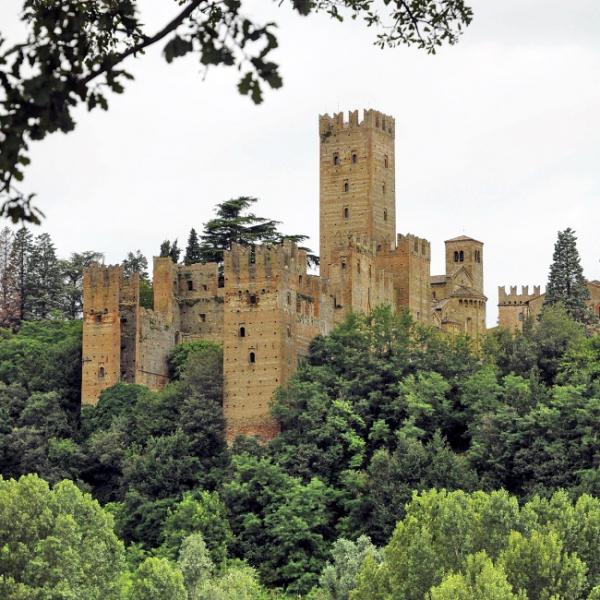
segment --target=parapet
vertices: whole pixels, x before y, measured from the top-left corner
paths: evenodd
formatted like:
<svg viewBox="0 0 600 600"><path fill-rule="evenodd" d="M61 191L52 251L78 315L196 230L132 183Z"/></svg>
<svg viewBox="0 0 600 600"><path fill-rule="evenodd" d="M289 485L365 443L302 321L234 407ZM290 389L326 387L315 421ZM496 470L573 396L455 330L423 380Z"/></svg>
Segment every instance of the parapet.
<svg viewBox="0 0 600 600"><path fill-rule="evenodd" d="M529 294L529 286L521 286L521 293L517 293L517 286L510 286L510 290L507 294L505 286L498 286L498 301L499 305L517 305L526 303L533 299L541 295L541 286L533 286L533 292Z"/></svg>
<svg viewBox="0 0 600 600"><path fill-rule="evenodd" d="M406 234L397 234L397 248L409 253L430 259L431 255L431 246L429 241L413 234L408 233Z"/></svg>
<svg viewBox="0 0 600 600"><path fill-rule="evenodd" d="M345 121L343 112L335 113L331 117L329 114L319 115L319 132L321 136L326 135L330 135L356 128L369 128L378 130L394 138L395 131L395 122L394 118L381 112L371 109L363 109L363 120L359 120L359 110L349 111L348 121Z"/></svg>
<svg viewBox="0 0 600 600"><path fill-rule="evenodd" d="M307 252L298 248L297 244L289 240L285 240L280 244L272 246L266 245L251 245L247 246L234 243L229 251L224 252L225 287L235 281L255 281L269 279L274 280L282 274L306 275L307 267Z"/></svg>

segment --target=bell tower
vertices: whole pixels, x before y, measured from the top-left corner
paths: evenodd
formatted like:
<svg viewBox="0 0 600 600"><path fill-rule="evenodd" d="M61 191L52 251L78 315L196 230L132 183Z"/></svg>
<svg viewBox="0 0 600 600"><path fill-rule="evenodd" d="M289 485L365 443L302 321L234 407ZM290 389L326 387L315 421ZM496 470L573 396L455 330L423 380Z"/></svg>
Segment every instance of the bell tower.
<svg viewBox="0 0 600 600"><path fill-rule="evenodd" d="M319 116L320 155L320 272L323 277L328 277L331 264L337 262L337 254L347 246L348 238L352 236L369 245L375 244L380 250L394 244L396 227L395 218L395 165L394 144L395 124L393 118L374 110L365 110L363 120L359 122L359 111L349 112L349 120L345 122L343 113Z"/></svg>

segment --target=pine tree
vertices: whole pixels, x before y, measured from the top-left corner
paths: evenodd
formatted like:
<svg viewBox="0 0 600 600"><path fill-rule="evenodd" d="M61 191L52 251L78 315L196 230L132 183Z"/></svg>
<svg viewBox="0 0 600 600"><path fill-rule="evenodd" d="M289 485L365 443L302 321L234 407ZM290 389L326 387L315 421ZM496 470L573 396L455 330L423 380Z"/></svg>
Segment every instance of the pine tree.
<svg viewBox="0 0 600 600"><path fill-rule="evenodd" d="M11 263L11 256L14 239L14 234L10 228L6 227L0 231L0 327L13 327L17 320L18 310L18 297L16 287L16 273L14 267Z"/></svg>
<svg viewBox="0 0 600 600"><path fill-rule="evenodd" d="M61 310L67 318L75 319L81 317L82 305L82 292L83 272L86 267L95 262L102 262L104 259L104 255L100 253L92 251L86 251L81 253L72 253L69 259L60 261L60 267L63 284L61 299Z"/></svg>
<svg viewBox="0 0 600 600"><path fill-rule="evenodd" d="M590 296L583 273L576 244L577 239L575 233L570 227L563 231L558 233L558 238L556 242L543 306L548 306L558 303L563 304L568 313L574 320L584 323L590 322L592 315L586 303Z"/></svg>
<svg viewBox="0 0 600 600"><path fill-rule="evenodd" d="M54 245L48 233L44 233L36 237L31 250L28 275L28 288L30 292L30 311L25 313L25 318L45 319L49 317L52 312L62 309L62 294L63 288L61 268L56 253Z"/></svg>
<svg viewBox="0 0 600 600"><path fill-rule="evenodd" d="M33 236L26 227L22 227L17 231L13 240L10 258L10 268L13 274L14 280L14 291L17 307L15 313L15 324L17 324L31 314L30 272L30 260L33 243Z"/></svg>
<svg viewBox="0 0 600 600"><path fill-rule="evenodd" d="M239 197L219 204L216 211L217 217L205 223L201 238L202 242L200 249L202 262L223 262L223 252L231 248L232 243L237 243L243 245L248 245L260 243L267 244L275 244L281 242L285 237L277 231L278 221L262 218L247 212L250 206L257 202L257 198L247 197Z"/></svg>
<svg viewBox="0 0 600 600"><path fill-rule="evenodd" d="M171 255L171 244L169 240L164 240L161 245L160 247L159 256L162 257L167 257Z"/></svg>
<svg viewBox="0 0 600 600"><path fill-rule="evenodd" d="M178 241L176 238L171 245L170 253L169 254L173 262L176 264L179 262L180 254L181 254L181 250L178 246Z"/></svg>
<svg viewBox="0 0 600 600"><path fill-rule="evenodd" d="M184 264L189 265L201 262L202 258L201 248L199 243L198 236L196 231L193 227L190 232L184 257Z"/></svg>

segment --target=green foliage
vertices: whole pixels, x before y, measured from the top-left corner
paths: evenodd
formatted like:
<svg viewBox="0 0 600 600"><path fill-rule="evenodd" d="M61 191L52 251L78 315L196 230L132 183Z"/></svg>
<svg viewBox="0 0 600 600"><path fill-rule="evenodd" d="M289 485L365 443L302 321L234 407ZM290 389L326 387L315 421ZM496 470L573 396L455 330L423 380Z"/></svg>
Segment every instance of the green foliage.
<svg viewBox="0 0 600 600"><path fill-rule="evenodd" d="M143 561L132 575L130 585L126 595L126 600L162 600L166 599L179 600L188 600L182 573L165 559L150 557Z"/></svg>
<svg viewBox="0 0 600 600"><path fill-rule="evenodd" d="M172 380L179 380L183 376L189 360L193 354L199 353L200 357L195 362L194 364L207 363L208 368L218 368L216 363L222 355L222 350L220 344L206 340L198 340L200 341L186 342L176 345L171 351L168 357L168 364L169 378Z"/></svg>
<svg viewBox="0 0 600 600"><path fill-rule="evenodd" d="M189 265L201 262L202 260L202 253L198 237L196 230L192 228L189 235L184 257L184 264Z"/></svg>
<svg viewBox="0 0 600 600"><path fill-rule="evenodd" d="M228 570L221 576L205 582L199 586L195 595L191 597L194 600L229 600L233 599L246 600L265 600L274 599L275 595L270 593L262 587L254 570L246 566L234 566Z"/></svg>
<svg viewBox="0 0 600 600"><path fill-rule="evenodd" d="M28 475L17 480L0 480L0 596L7 599L28 598L81 598L102 600L119 599L118 577L123 565L123 546L114 534L112 518L88 495L82 493L72 482L64 481L51 488L35 475Z"/></svg>
<svg viewBox="0 0 600 600"><path fill-rule="evenodd" d="M480 552L466 558L464 573L451 574L445 577L440 585L432 588L430 594L431 600L517 600L522 597L514 594L502 568L494 565L485 552Z"/></svg>
<svg viewBox="0 0 600 600"><path fill-rule="evenodd" d="M216 217L205 224L200 238L199 255L201 262L213 262L222 263L224 251L229 250L234 243L246 246L260 243L270 245L279 243L288 237L280 233L277 228L279 222L257 216L247 210L258 201L254 197L240 197L220 203L216 209ZM304 240L308 236L292 236L296 242Z"/></svg>
<svg viewBox="0 0 600 600"><path fill-rule="evenodd" d="M161 553L168 557L175 558L182 552L182 544L191 534L200 534L209 552L211 562L219 567L227 557L228 547L232 540L232 535L225 508L216 492L209 492L204 490L186 493L181 501L171 509L165 520L162 533L163 543L161 547Z"/></svg>
<svg viewBox="0 0 600 600"><path fill-rule="evenodd" d="M212 576L215 569L207 547L201 534L195 533L184 538L181 547L179 554L178 564L183 576L188 598L195 598L198 594L199 587Z"/></svg>
<svg viewBox="0 0 600 600"><path fill-rule="evenodd" d="M376 564L381 561L380 553L367 536L361 536L354 542L341 538L333 544L331 552L332 561L327 563L319 578L320 594L315 597L325 600L349 600L351 591L355 589L357 584L357 578L360 568L367 557Z"/></svg>
<svg viewBox="0 0 600 600"><path fill-rule="evenodd" d="M374 600L392 597L420 600L424 597L443 598L527 598L531 600L570 599L584 599L597 580L598 568L590 548L600 540L600 530L597 519L600 515L600 501L585 495L574 505L563 492L547 500L536 497L520 509L516 499L503 492L479 493L432 491L414 495L383 554L384 560L379 566L374 560L365 560L355 589L350 596L352 600ZM575 512L582 523L573 531L569 530ZM567 517L562 518L561 509L566 509Z"/></svg>
<svg viewBox="0 0 600 600"><path fill-rule="evenodd" d="M587 323L594 319L586 303L590 296L583 273L577 248L575 232L570 228L563 230L558 232L558 238L555 244L554 252L544 299L544 309L549 306L560 304L564 307L571 318L578 322Z"/></svg>

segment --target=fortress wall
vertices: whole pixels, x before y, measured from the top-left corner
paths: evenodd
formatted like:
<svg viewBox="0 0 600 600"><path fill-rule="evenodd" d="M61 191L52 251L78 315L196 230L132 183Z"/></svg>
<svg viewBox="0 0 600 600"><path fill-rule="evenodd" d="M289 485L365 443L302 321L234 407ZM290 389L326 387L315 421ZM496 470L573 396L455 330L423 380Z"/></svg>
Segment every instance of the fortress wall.
<svg viewBox="0 0 600 600"><path fill-rule="evenodd" d="M135 382L148 387L153 390L159 390L168 382L167 356L176 343L174 328L170 320L163 315L154 311L141 308L140 313L140 341L139 362Z"/></svg>

